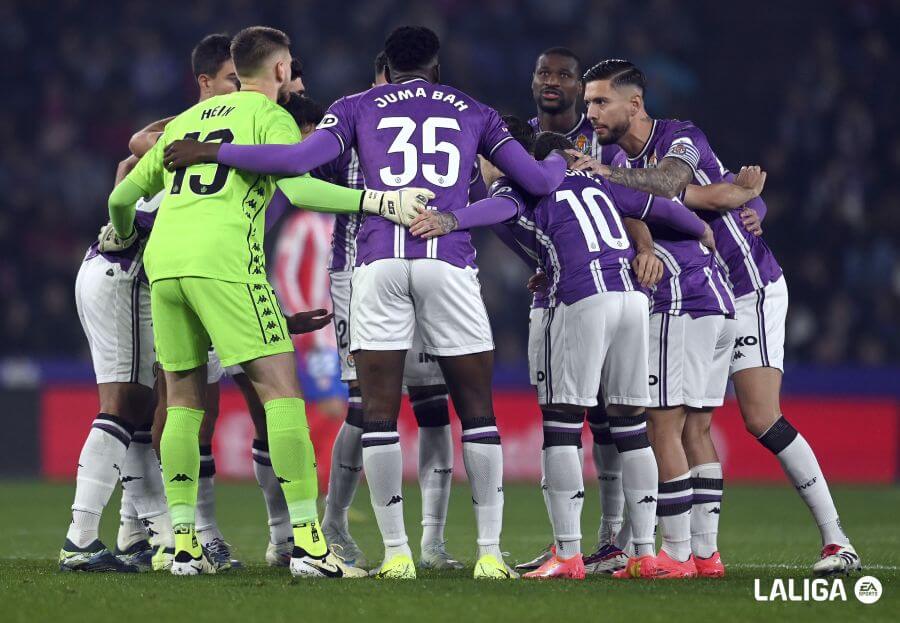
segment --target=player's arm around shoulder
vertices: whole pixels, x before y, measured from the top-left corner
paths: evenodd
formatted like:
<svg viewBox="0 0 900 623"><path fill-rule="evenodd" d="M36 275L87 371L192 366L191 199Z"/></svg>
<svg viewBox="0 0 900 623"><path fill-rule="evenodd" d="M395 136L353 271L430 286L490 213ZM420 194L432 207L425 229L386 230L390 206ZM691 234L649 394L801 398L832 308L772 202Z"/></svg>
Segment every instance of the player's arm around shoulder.
<svg viewBox="0 0 900 623"><path fill-rule="evenodd" d="M136 231L133 225L136 203L141 197L154 195L164 188L164 170L162 160L163 145L164 141L162 137L145 156L139 160L132 170L127 175L122 182L116 185L109 197L108 204L110 220L118 237L122 240L123 248L130 244L129 240L133 241Z"/></svg>

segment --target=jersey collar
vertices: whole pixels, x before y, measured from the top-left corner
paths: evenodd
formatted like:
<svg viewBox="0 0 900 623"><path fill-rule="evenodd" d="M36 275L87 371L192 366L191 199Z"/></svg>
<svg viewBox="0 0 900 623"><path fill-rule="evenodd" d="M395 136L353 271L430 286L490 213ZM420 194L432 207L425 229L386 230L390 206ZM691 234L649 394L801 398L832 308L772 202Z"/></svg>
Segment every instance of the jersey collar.
<svg viewBox="0 0 900 623"><path fill-rule="evenodd" d="M643 147L639 154L632 158L628 157L627 159L631 161L636 161L641 159L646 156L646 155L649 150L649 148L654 141L655 132L658 124L658 120L654 119L650 134Z"/></svg>

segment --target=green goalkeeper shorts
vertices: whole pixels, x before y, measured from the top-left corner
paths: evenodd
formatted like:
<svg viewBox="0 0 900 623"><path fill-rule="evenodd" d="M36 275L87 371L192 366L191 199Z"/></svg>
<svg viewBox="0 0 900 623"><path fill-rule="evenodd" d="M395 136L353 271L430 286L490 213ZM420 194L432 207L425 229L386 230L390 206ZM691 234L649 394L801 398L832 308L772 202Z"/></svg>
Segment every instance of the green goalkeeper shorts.
<svg viewBox="0 0 900 623"><path fill-rule="evenodd" d="M214 346L223 366L230 366L266 356L294 351L293 344L282 312L272 289L268 284L252 284L197 277L181 277L156 280L151 286L151 310L157 360L163 369L169 371L189 370L207 364L210 344Z"/></svg>

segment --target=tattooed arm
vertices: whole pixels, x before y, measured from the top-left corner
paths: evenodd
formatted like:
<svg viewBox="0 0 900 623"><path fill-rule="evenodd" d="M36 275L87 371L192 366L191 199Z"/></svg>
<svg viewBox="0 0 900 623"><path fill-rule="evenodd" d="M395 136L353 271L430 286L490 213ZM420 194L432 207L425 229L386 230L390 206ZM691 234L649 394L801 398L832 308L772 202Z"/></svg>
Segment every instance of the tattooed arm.
<svg viewBox="0 0 900 623"><path fill-rule="evenodd" d="M608 173L600 173L613 182L665 198L673 198L679 196L693 178L693 171L690 165L678 158L664 157L657 168L638 168L608 167Z"/></svg>

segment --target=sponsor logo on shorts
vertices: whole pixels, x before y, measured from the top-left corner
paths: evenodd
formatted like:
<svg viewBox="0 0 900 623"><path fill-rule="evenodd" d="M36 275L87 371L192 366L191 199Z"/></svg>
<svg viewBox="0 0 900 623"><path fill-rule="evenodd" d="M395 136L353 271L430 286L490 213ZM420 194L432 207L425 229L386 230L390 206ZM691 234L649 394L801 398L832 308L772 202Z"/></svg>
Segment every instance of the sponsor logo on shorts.
<svg viewBox="0 0 900 623"><path fill-rule="evenodd" d="M658 384L659 382L659 377L653 374L649 375L649 384L650 386L654 386Z"/></svg>
<svg viewBox="0 0 900 623"><path fill-rule="evenodd" d="M735 338L735 348L739 348L745 346L756 346L758 343L758 338L752 335L748 336L743 336Z"/></svg>

